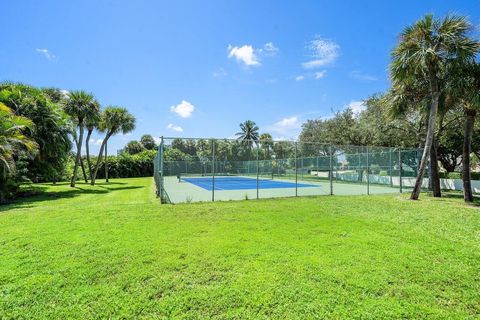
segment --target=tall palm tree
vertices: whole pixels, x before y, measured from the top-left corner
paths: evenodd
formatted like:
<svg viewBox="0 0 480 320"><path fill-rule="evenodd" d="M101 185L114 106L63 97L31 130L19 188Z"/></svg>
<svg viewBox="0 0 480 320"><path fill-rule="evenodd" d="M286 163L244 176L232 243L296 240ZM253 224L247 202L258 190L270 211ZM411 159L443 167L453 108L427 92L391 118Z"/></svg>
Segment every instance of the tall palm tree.
<svg viewBox="0 0 480 320"><path fill-rule="evenodd" d="M76 158L74 167L74 171L70 183L71 187L75 187L75 184L77 176L78 167L80 163L81 159L81 154L85 123L85 119L98 110L98 104L96 104L95 100L93 95L84 91L71 91L68 95L64 107L65 112L72 117L79 131L77 146Z"/></svg>
<svg viewBox="0 0 480 320"><path fill-rule="evenodd" d="M23 150L29 153L33 153L37 151L38 147L37 143L31 138L23 134L23 131L27 130L33 130L33 122L27 118L15 115L12 110L2 103L0 103L0 202L3 202L5 197L5 189L7 185L7 178L15 172L15 156Z"/></svg>
<svg viewBox="0 0 480 320"><path fill-rule="evenodd" d="M104 151L110 137L121 132L125 134L134 130L135 128L135 117L131 114L124 108L116 106L110 106L105 109L101 115L100 124L99 129L105 133L105 137L102 142L93 175L92 174L91 184L94 185L96 177Z"/></svg>
<svg viewBox="0 0 480 320"><path fill-rule="evenodd" d="M94 130L99 127L100 117L100 104L96 101L94 101L95 109L90 113L89 113L85 119L85 126L87 130L86 141L85 139L86 155L87 163L89 171L89 175L91 181L93 173L92 170L92 165L90 157L89 141Z"/></svg>
<svg viewBox="0 0 480 320"><path fill-rule="evenodd" d="M454 97L462 108L464 116L464 137L462 157L462 175L464 194L464 202L473 202L473 195L471 183L471 176L470 159L472 151L472 140L475 123L475 119L480 110L480 64L475 62L471 64L461 66L457 69L458 73L454 77L454 81L452 85L453 89Z"/></svg>
<svg viewBox="0 0 480 320"><path fill-rule="evenodd" d="M444 76L446 67L450 64L455 63L461 65L473 61L478 50L478 43L469 38L468 34L471 29L471 25L465 17L449 15L440 20L435 18L431 15L427 15L412 25L405 28L401 35L400 42L392 53L392 63L390 67L391 78L394 87L400 87L416 78L425 82L429 89L430 105L426 139L415 185L411 194L410 199L414 200L418 199L428 158L430 154L434 136L440 97L443 89L440 84Z"/></svg>
<svg viewBox="0 0 480 320"><path fill-rule="evenodd" d="M237 133L236 132L237 140L239 141L245 146L247 147L248 151L248 156L250 157L251 150L254 144L258 146L259 138L259 128L254 121L248 120L246 120L246 121L240 124L240 127L241 131Z"/></svg>

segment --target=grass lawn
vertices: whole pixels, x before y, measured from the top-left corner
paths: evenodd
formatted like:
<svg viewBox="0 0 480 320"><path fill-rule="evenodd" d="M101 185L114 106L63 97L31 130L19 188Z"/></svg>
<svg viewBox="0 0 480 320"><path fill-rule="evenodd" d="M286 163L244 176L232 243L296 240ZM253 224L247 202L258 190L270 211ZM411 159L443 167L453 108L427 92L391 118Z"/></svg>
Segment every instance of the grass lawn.
<svg viewBox="0 0 480 320"><path fill-rule="evenodd" d="M82 183L74 190L65 184L44 186L46 193L0 207L0 318L59 318L249 318L253 319L272 318L344 318L386 319L395 318L476 319L480 318L480 207L466 206L457 198L435 199L424 197L418 202L407 201L405 195L367 196L332 196L171 205L160 205L154 195L152 178L120 179L93 188Z"/></svg>

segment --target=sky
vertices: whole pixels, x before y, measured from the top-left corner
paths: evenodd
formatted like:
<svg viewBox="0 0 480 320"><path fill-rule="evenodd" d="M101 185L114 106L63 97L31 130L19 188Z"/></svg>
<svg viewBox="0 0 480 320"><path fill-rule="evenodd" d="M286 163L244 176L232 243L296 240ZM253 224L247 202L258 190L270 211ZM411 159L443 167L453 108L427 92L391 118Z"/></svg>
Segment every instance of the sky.
<svg viewBox="0 0 480 320"><path fill-rule="evenodd" d="M479 31L480 19L480 1L233 1L224 0L212 1L101 1L97 0L47 1L5 1L2 5L0 60L0 81L15 81L43 87L57 87L63 90L85 90L93 93L103 106L117 105L126 107L137 119L136 128L132 133L111 138L108 149L119 150L130 140L139 139L144 133L158 137L163 136L232 138L239 129L239 124L246 120L256 121L261 133L268 132L276 139L295 139L301 130L301 124L309 119L325 118L350 106L356 111L363 109L362 100L384 91L389 87L388 68L391 52L402 29L428 13L440 16L450 13L467 15ZM102 135L96 132L91 141L93 151L97 151Z"/></svg>

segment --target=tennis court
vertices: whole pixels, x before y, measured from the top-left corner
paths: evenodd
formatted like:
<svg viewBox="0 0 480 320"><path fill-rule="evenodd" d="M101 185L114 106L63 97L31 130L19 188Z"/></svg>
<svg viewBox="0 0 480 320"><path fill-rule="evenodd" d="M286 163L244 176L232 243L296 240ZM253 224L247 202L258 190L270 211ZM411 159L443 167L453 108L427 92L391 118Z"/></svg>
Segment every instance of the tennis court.
<svg viewBox="0 0 480 320"><path fill-rule="evenodd" d="M297 141L259 141L248 144L237 140L221 139L167 138L162 137L158 153L154 162L154 169L157 194L163 203L175 203L205 201L221 201L302 196L337 195L364 195L402 192L402 188L409 187L404 183L416 175L420 150L416 149L408 150L385 147L359 146L346 146Z"/></svg>
<svg viewBox="0 0 480 320"><path fill-rule="evenodd" d="M225 190L240 190L257 189L255 188L264 189L293 188L296 186L299 188L318 187L318 185L303 183L299 183L295 184L295 182L281 181L271 179L261 178L257 179L256 177L252 177L234 176L235 177L227 176L203 177L187 177L179 177L180 182L190 183L205 190L210 191L214 190L218 191Z"/></svg>

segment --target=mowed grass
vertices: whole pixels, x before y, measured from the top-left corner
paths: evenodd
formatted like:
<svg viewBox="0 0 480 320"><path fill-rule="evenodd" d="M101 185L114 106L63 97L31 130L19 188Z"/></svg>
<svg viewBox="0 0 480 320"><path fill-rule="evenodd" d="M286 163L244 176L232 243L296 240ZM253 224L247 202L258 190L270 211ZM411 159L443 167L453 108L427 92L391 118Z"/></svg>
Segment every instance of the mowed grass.
<svg viewBox="0 0 480 320"><path fill-rule="evenodd" d="M65 184L44 186L46 193L0 207L0 318L47 319L88 318L202 318L301 319L322 318L345 319L351 318L378 319L406 318L457 319L480 318L480 208L462 205L461 199L424 199L417 202L407 201L403 195L374 196L332 196L173 205L160 205L155 197L151 178L116 180L93 187L81 184L74 190Z"/></svg>

